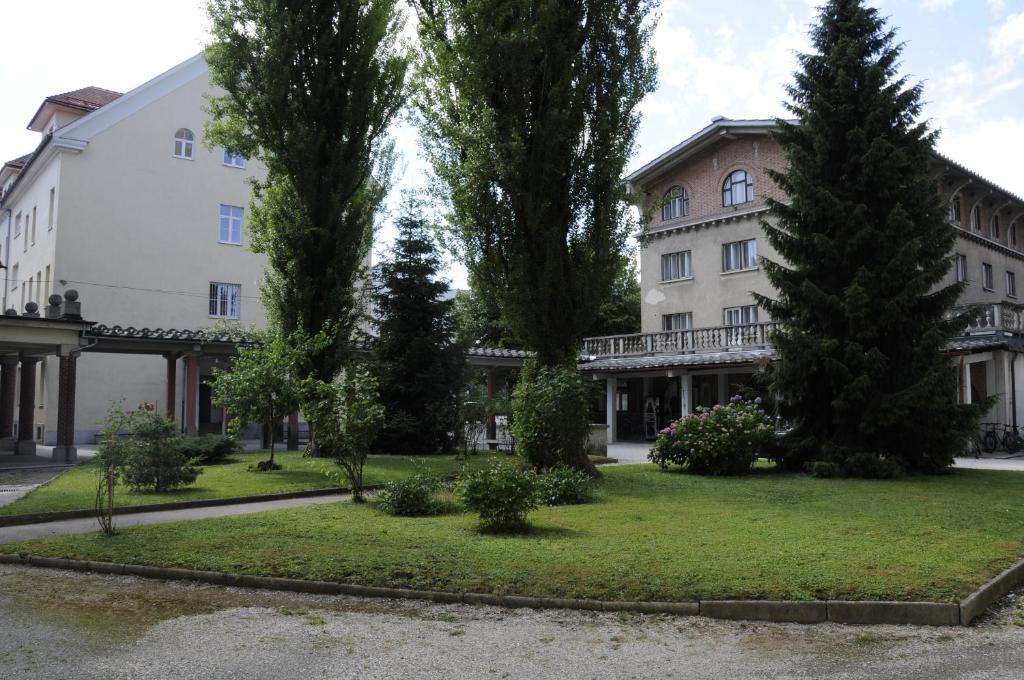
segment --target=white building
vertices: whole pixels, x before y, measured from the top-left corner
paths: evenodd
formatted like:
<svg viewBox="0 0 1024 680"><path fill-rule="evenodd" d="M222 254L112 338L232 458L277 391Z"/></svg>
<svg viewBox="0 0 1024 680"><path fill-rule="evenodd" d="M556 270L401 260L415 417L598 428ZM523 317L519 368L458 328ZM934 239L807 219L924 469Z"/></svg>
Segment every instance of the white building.
<svg viewBox="0 0 1024 680"><path fill-rule="evenodd" d="M49 295L78 290L85 318L103 325L155 329L201 329L224 319L259 327L266 323L258 293L266 258L247 249L245 223L251 192L248 180L265 172L260 164L204 145L206 96L211 92L206 64L201 53L125 94L90 87L45 98L28 127L42 135L34 152L4 164L0 172L0 219L4 220L0 256L4 266L3 308L22 315L30 301L43 308ZM83 352L79 359L74 442L91 444L111 404L122 400L128 408L147 401L178 418L189 431L220 432L224 415L212 405L204 377L217 359L203 355L198 344L181 352L130 355ZM57 387L55 356L38 363L33 440L49 444L56 438Z"/></svg>

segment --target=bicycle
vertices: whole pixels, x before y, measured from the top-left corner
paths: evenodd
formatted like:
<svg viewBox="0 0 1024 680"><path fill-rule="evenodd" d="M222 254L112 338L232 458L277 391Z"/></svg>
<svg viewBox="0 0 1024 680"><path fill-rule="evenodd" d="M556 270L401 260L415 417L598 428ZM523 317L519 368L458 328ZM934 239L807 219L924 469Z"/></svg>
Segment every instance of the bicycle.
<svg viewBox="0 0 1024 680"><path fill-rule="evenodd" d="M981 437L980 448L984 453L992 453L1001 448L1012 454L1024 448L1024 438L1020 437L1020 427L994 423L982 423L983 427L987 428ZM1002 429L1002 436L997 432Z"/></svg>

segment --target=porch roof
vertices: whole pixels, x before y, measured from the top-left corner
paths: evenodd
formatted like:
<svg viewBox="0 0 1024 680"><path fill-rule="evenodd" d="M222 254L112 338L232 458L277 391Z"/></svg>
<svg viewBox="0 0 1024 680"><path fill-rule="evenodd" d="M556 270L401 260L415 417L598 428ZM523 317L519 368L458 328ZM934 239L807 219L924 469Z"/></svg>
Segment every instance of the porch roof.
<svg viewBox="0 0 1024 680"><path fill-rule="evenodd" d="M692 353L684 354L659 354L655 355L601 358L580 363L578 367L581 372L594 373L611 373L623 371L636 371L682 367L693 367L758 363L769 361L775 358L775 352L772 348Z"/></svg>

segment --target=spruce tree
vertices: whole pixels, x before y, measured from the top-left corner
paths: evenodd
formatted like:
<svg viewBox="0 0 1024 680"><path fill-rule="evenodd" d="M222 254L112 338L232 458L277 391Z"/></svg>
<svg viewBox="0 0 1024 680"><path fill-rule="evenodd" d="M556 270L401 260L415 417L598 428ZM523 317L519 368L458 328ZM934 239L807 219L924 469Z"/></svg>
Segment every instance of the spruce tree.
<svg viewBox="0 0 1024 680"><path fill-rule="evenodd" d="M378 338L374 351L375 372L379 382L380 401L385 410L385 423L374 447L381 452L397 454L428 454L452 451L459 426L458 409L465 360L463 348L454 340L455 328L454 301L448 297L449 285L440 275L442 261L434 239L416 201L409 199L396 222L398 235L389 256L380 266L380 288L376 296Z"/></svg>
<svg viewBox="0 0 1024 680"><path fill-rule="evenodd" d="M774 391L784 399L795 422L788 461L831 460L848 474L871 476L902 470L931 473L949 466L975 425L980 407L956 405L956 372L942 349L962 325L946 318L962 290L962 284L939 285L950 266L955 235L946 221L936 178L930 171L936 134L921 118L922 87L898 75L901 46L878 12L860 0L832 0L825 4L811 33L814 51L800 56L795 83L788 90L795 122L778 121L777 138L788 162L788 170L771 174L789 200L769 202L771 220L764 223L768 239L785 261L762 263L778 297L758 301L782 327L772 340L780 358L771 369Z"/></svg>

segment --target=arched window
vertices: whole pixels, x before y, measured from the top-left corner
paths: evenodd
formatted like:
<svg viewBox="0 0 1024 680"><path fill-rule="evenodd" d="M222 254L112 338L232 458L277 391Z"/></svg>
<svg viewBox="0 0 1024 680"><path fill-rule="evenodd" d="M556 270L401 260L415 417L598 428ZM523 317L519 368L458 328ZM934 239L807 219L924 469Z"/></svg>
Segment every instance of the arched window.
<svg viewBox="0 0 1024 680"><path fill-rule="evenodd" d="M174 156L178 158L193 160L194 139L194 135L190 129L182 128L175 133L174 144Z"/></svg>
<svg viewBox="0 0 1024 680"><path fill-rule="evenodd" d="M961 225L961 201L959 196L955 196L952 200L950 204L949 219L957 225Z"/></svg>
<svg viewBox="0 0 1024 680"><path fill-rule="evenodd" d="M998 215L993 215L991 223L991 236L996 239L1000 238L1000 225Z"/></svg>
<svg viewBox="0 0 1024 680"><path fill-rule="evenodd" d="M975 205L971 212L970 221L970 225L972 229L979 231L981 230L981 205Z"/></svg>
<svg viewBox="0 0 1024 680"><path fill-rule="evenodd" d="M1009 231L1009 236L1011 245L1018 246L1017 231L1017 227L1016 222L1010 226Z"/></svg>
<svg viewBox="0 0 1024 680"><path fill-rule="evenodd" d="M751 174L744 170L737 170L729 175L724 182L722 192L723 207L739 205L753 201L754 196L753 191L753 179Z"/></svg>
<svg viewBox="0 0 1024 680"><path fill-rule="evenodd" d="M688 216L689 212L689 199L688 194L685 188L678 186L673 186L665 193L665 202L662 208L662 221Z"/></svg>

